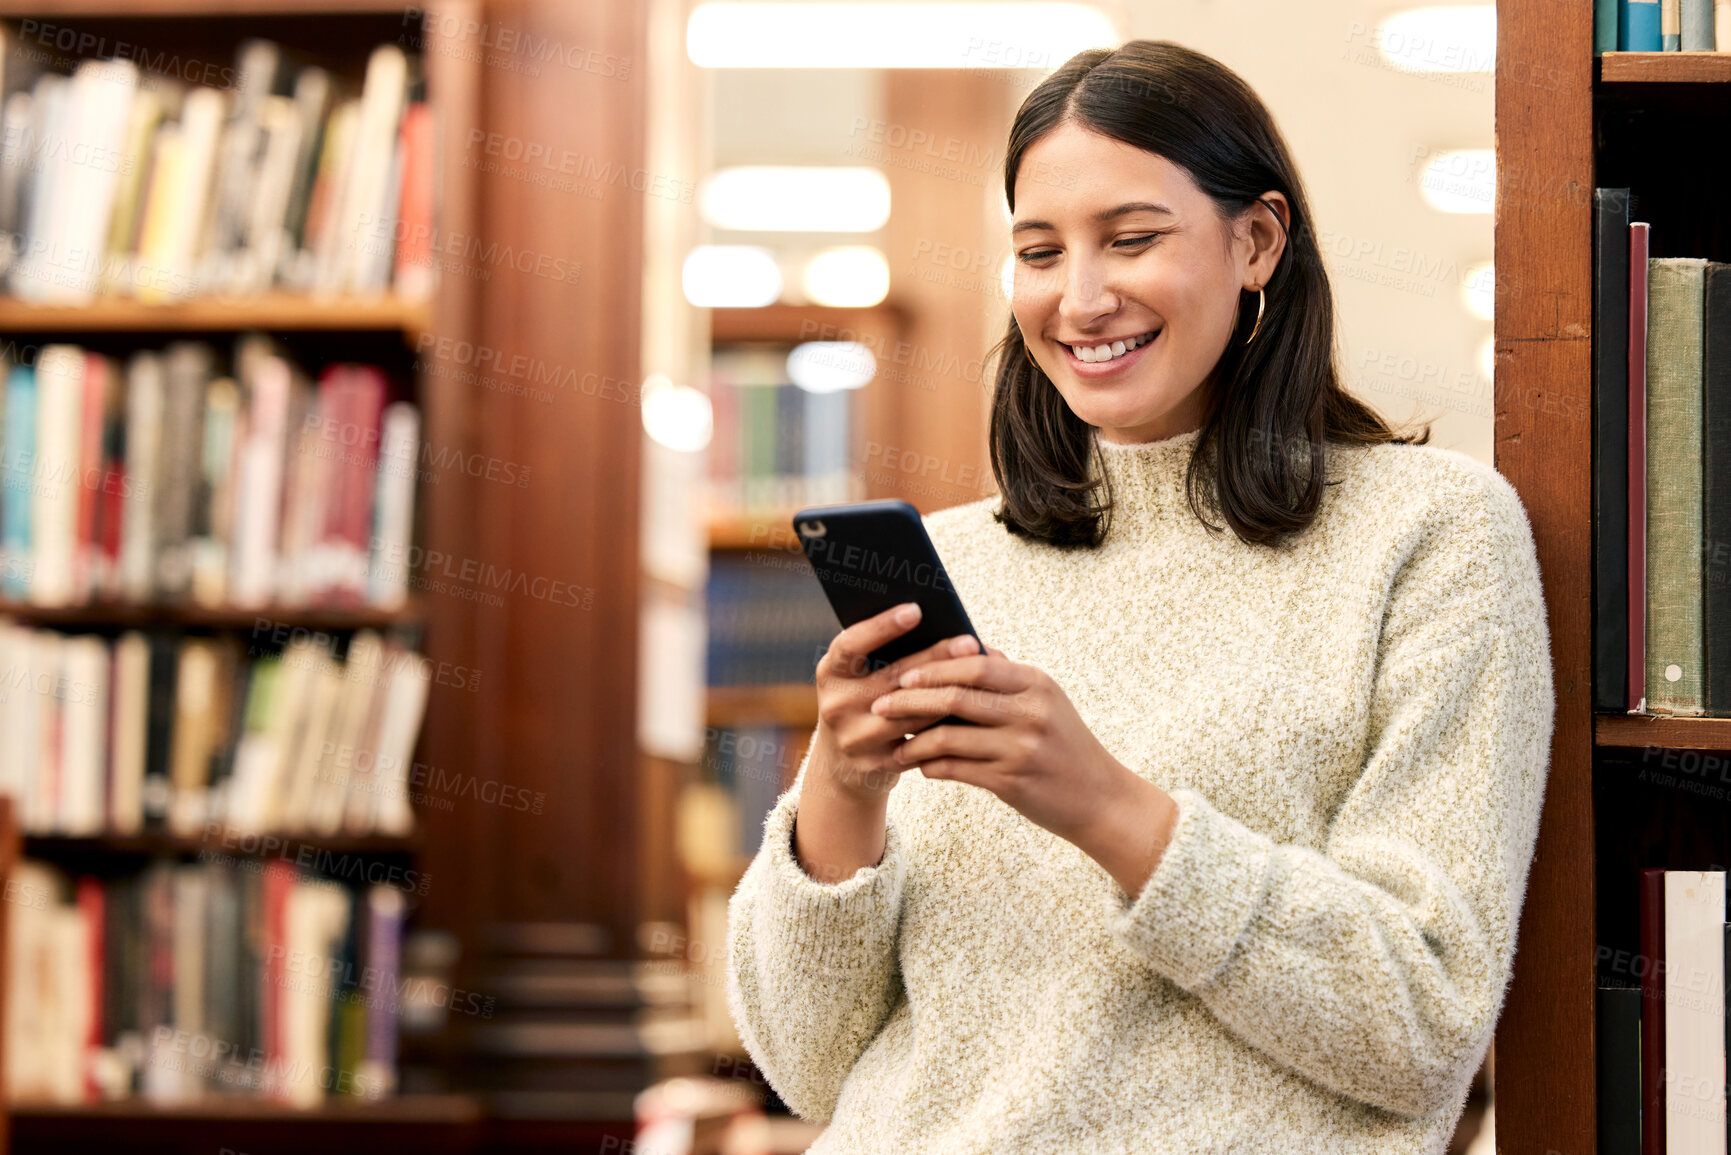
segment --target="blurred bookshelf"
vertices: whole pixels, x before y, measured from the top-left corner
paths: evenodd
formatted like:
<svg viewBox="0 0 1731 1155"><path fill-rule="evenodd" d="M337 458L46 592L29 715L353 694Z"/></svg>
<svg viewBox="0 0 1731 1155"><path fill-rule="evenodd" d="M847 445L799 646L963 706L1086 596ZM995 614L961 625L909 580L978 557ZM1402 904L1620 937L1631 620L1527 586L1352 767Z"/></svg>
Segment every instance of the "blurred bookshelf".
<svg viewBox="0 0 1731 1155"><path fill-rule="evenodd" d="M443 609L410 591L428 524L448 519L419 451L454 422L412 350L434 327L440 288L427 243L434 230L434 99L448 122L466 123L473 84L436 84L462 66L423 59L401 8L375 3L86 3L0 4L5 136L0 201L5 270L0 276L0 413L8 493L0 501L0 665L12 679L0 702L0 788L20 799L23 858L9 874L6 1089L14 1149L275 1147L287 1139L323 1149L469 1149L483 1111L470 1095L421 1093L441 1080L411 1065L451 951L412 929L426 877L411 779L435 663L419 647ZM220 85L141 68L115 45L223 62ZM119 158L82 172L42 142L60 138ZM45 28L75 29L74 47L31 39Z"/></svg>

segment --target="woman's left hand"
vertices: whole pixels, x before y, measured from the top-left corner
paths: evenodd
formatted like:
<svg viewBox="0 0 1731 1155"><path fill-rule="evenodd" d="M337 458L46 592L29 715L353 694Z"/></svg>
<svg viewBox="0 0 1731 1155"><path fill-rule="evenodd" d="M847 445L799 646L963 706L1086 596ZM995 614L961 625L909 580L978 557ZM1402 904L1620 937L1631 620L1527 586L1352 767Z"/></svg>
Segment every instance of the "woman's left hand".
<svg viewBox="0 0 1731 1155"><path fill-rule="evenodd" d="M1125 840L1147 846L1146 826L1139 837L1124 822L1126 806L1146 816L1158 804L1149 794L1166 795L1115 759L1090 731L1061 687L1039 667L1014 661L989 646L982 655L970 636L952 643L964 656L933 660L903 674L899 687L876 698L871 710L887 717L952 714L976 722L978 726L936 725L898 745L894 755L929 778L953 779L985 788L1037 824L1074 843L1104 863L1123 854Z"/></svg>

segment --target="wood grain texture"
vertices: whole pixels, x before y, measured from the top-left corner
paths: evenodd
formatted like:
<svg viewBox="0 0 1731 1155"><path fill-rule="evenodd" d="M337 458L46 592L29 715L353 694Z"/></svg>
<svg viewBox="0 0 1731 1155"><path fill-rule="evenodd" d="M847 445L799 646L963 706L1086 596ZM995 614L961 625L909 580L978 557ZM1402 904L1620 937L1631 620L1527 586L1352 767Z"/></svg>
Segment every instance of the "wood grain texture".
<svg viewBox="0 0 1731 1155"><path fill-rule="evenodd" d="M1596 1147L1595 1121L1592 728L1590 681L1591 562L1590 401L1592 134L1592 9L1548 0L1523 0L1498 5L1496 133L1495 465L1518 489L1531 522L1546 596L1557 707L1544 809L1518 935L1512 983L1496 1033L1497 1146L1506 1155L1592 1155Z"/></svg>
<svg viewBox="0 0 1731 1155"><path fill-rule="evenodd" d="M1708 52L1609 52L1601 56L1601 80L1606 83L1720 83L1731 81L1731 53Z"/></svg>

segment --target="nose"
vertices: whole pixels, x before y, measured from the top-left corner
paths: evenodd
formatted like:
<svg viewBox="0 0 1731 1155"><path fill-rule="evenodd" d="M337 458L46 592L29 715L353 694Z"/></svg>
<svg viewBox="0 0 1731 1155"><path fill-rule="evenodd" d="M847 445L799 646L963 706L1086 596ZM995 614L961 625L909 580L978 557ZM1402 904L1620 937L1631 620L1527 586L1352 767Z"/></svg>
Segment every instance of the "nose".
<svg viewBox="0 0 1731 1155"><path fill-rule="evenodd" d="M1069 328L1081 330L1092 328L1102 318L1116 311L1121 299L1110 285L1098 265L1083 259L1071 259L1059 304L1060 316Z"/></svg>

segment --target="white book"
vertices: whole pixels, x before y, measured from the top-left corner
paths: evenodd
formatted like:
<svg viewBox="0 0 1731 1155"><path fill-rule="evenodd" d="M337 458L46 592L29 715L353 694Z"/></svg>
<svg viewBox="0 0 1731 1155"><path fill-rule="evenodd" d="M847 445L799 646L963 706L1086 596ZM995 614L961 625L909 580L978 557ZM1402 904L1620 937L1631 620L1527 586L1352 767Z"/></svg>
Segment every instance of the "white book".
<svg viewBox="0 0 1731 1155"><path fill-rule="evenodd" d="M413 831L414 819L411 798L413 757L428 699L431 679L428 661L418 654L402 653L391 663L389 688L378 741L375 771L376 814L374 826L382 835L406 836Z"/></svg>
<svg viewBox="0 0 1731 1155"><path fill-rule="evenodd" d="M308 648L305 659L313 666L313 678L305 699L293 757L285 762L278 815L278 829L293 832L305 832L309 825L321 759L326 743L331 740L340 701L348 689L343 677L342 668L328 652L318 648Z"/></svg>
<svg viewBox="0 0 1731 1155"><path fill-rule="evenodd" d="M292 98L273 96L266 98L262 111L262 128L266 139L256 193L246 225L246 247L237 266L235 289L241 293L259 293L271 288L279 265L292 242L287 229L287 209L296 175L294 167L301 154L302 121Z"/></svg>
<svg viewBox="0 0 1731 1155"><path fill-rule="evenodd" d="M31 650L27 630L0 618L0 794L12 799L15 813L21 813L24 800L28 794L28 772L34 761L31 743L33 739L31 710L35 704L31 687L29 665Z"/></svg>
<svg viewBox="0 0 1731 1155"><path fill-rule="evenodd" d="M59 702L52 692L44 692L44 687L54 687L62 675L62 654L63 636L50 630L30 630L28 634L29 654L27 668L31 689L26 695L29 718L26 725L32 747L28 769L29 778L20 823L25 833L52 834L59 810L60 752L55 737L60 715Z"/></svg>
<svg viewBox="0 0 1731 1155"><path fill-rule="evenodd" d="M77 346L58 344L44 347L39 354L36 375L37 398L36 461L31 498L32 568L30 599L33 604L53 606L67 605L73 601L82 426L84 353Z"/></svg>
<svg viewBox="0 0 1731 1155"><path fill-rule="evenodd" d="M49 143L64 139L64 114L70 98L70 79L50 74L37 79L30 106L31 118L24 152L27 166L20 213L22 250L9 271L12 293L26 300L38 300L54 274L56 263L62 256L53 249L64 199L54 183L60 168L45 161Z"/></svg>
<svg viewBox="0 0 1731 1155"><path fill-rule="evenodd" d="M274 356L261 359L253 375L246 427L246 441L238 463L232 538L233 571L230 594L235 604L244 607L263 606L278 595L278 548L285 447L291 432L285 429L290 394L290 371L286 362Z"/></svg>
<svg viewBox="0 0 1731 1155"><path fill-rule="evenodd" d="M1731 52L1731 0L1715 0L1714 13L1715 52Z"/></svg>
<svg viewBox="0 0 1731 1155"><path fill-rule="evenodd" d="M168 820L171 831L182 836L196 835L205 822L210 755L217 722L215 715L219 662L216 645L207 639L193 638L182 641L178 655L170 769L172 790Z"/></svg>
<svg viewBox="0 0 1731 1155"><path fill-rule="evenodd" d="M105 805L105 763L108 740L109 695L109 653L107 644L97 635L68 636L61 649L65 678L61 706L62 779L56 830L72 836L93 836L103 832Z"/></svg>
<svg viewBox="0 0 1731 1155"><path fill-rule="evenodd" d="M385 43L374 49L369 59L351 151L338 192L333 229L321 251L315 292L332 293L360 290L372 254L379 245L391 246L394 234L381 213L390 176L390 167L407 89L407 59L399 46Z"/></svg>
<svg viewBox="0 0 1731 1155"><path fill-rule="evenodd" d="M288 957L308 960L302 972L283 984L279 992L280 1023L283 1043L283 1085L273 1089L278 1096L299 1107L315 1107L325 1094L320 1073L328 1068L328 1031L334 976L341 970L335 956L350 916L350 896L340 885L323 881L303 881L294 886L286 899L285 934Z"/></svg>
<svg viewBox="0 0 1731 1155"><path fill-rule="evenodd" d="M1722 1155L1726 1154L1724 938L1726 904L1724 871L1665 871L1665 1054L1666 1144L1668 1155Z"/></svg>
<svg viewBox="0 0 1731 1155"><path fill-rule="evenodd" d="M161 357L152 351L135 354L128 365L125 437L125 461L130 487L123 495L122 535L120 564L122 593L129 602L149 601L155 589L155 559L157 534L155 522L156 494L162 483L160 463L161 434L164 406L164 378Z"/></svg>
<svg viewBox="0 0 1731 1155"><path fill-rule="evenodd" d="M189 297L201 290L197 281L199 250L209 205L217 148L226 109L224 94L212 88L194 87L185 97L178 125L159 136L159 150L168 149L172 161L166 182L152 181L149 212L156 219L146 222L146 246L140 254L141 269L135 279L139 298L159 302Z"/></svg>
<svg viewBox="0 0 1731 1155"><path fill-rule="evenodd" d="M374 506L373 551L368 573L367 601L376 606L389 609L401 608L407 601L409 582L409 562L413 521L419 439L419 412L412 403L396 401L383 410Z"/></svg>
<svg viewBox="0 0 1731 1155"><path fill-rule="evenodd" d="M118 638L114 648L112 686L112 734L110 743L108 821L115 834L137 834L143 827L143 791L147 754L150 651L148 643L141 633L130 631Z"/></svg>
<svg viewBox="0 0 1731 1155"><path fill-rule="evenodd" d="M51 952L58 880L51 868L26 858L14 865L7 883L17 900L7 906L4 1036L6 1060L4 1066L6 1096L12 1102L49 1100L53 1083L46 1055L58 1027L56 1010L48 1000L54 963Z"/></svg>
<svg viewBox="0 0 1731 1155"><path fill-rule="evenodd" d="M45 162L58 168L51 182L60 192L57 246L62 254L54 263L54 275L38 285L36 299L61 304L87 304L102 290L103 265L132 99L138 84L138 69L130 60L118 59L84 61L75 71L64 116L65 135L56 147L48 149Z"/></svg>
<svg viewBox="0 0 1731 1155"><path fill-rule="evenodd" d="M307 824L316 833L327 836L338 833L343 827L350 782L359 763L371 764L374 757L369 729L383 686L383 646L378 632L368 629L354 633L342 671L344 685L329 738L321 749Z"/></svg>

